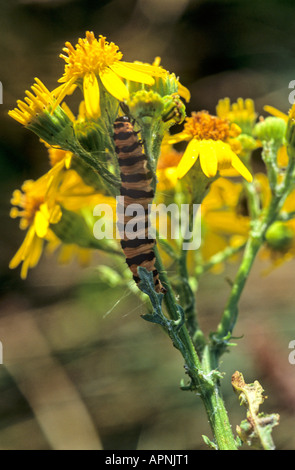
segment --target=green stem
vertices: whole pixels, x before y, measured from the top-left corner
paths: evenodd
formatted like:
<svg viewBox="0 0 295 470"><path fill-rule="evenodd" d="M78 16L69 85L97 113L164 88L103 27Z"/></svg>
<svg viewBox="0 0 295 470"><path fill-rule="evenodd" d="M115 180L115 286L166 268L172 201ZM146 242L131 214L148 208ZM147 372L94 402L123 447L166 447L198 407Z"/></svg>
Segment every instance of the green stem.
<svg viewBox="0 0 295 470"><path fill-rule="evenodd" d="M241 245L233 247L230 246L212 256L207 263L198 265L196 268L195 272L198 278L204 273L208 271L213 268L216 264L219 264L225 261L229 258L237 254L245 248L246 244L246 243L241 244Z"/></svg>
<svg viewBox="0 0 295 470"><path fill-rule="evenodd" d="M203 359L205 367L201 364L186 326L182 325L178 332L179 338L177 345L185 361L187 371L195 388L199 393L205 408L218 450L236 450L237 448L229 421L228 417L217 380L219 380L214 375L216 372L214 356L210 353L210 349L207 348ZM161 281L167 290L164 299L170 318L179 322L179 309L171 286L157 248L155 246L156 262L156 266L160 274ZM176 344L176 339L173 343Z"/></svg>
<svg viewBox="0 0 295 470"><path fill-rule="evenodd" d="M276 157L278 149L278 146L272 141L264 141L263 143L262 158L264 161L266 165L269 183L272 193L274 193L277 185L277 181L278 169L276 162Z"/></svg>
<svg viewBox="0 0 295 470"><path fill-rule="evenodd" d="M179 272L181 280L181 289L180 298L183 299L182 304L184 306L184 310L188 329L192 338L196 332L199 328L196 313L196 305L195 294L192 289L189 282L189 275L187 267L187 250L182 250L181 255L178 262L179 268Z"/></svg>
<svg viewBox="0 0 295 470"><path fill-rule="evenodd" d="M219 351L220 356L223 352L227 345L225 340L230 337L237 320L238 314L238 303L247 280L257 253L261 245L264 233L260 232L260 235L254 236L250 234L245 250L242 262L240 266L231 290L231 292L224 311L222 317L221 321L213 338Z"/></svg>
<svg viewBox="0 0 295 470"><path fill-rule="evenodd" d="M259 215L260 211L260 202L258 193L253 182L249 182L245 181L244 183L244 187L247 195L247 199L249 208L249 213L251 217L251 220L256 220Z"/></svg>
<svg viewBox="0 0 295 470"><path fill-rule="evenodd" d="M232 430L224 403L219 382L220 381L214 381L213 389L205 398L206 402L205 405L210 424L213 431L218 450L237 450L237 445ZM203 352L202 365L204 371L207 375L218 368L218 360L214 351L210 347L210 345L206 345Z"/></svg>

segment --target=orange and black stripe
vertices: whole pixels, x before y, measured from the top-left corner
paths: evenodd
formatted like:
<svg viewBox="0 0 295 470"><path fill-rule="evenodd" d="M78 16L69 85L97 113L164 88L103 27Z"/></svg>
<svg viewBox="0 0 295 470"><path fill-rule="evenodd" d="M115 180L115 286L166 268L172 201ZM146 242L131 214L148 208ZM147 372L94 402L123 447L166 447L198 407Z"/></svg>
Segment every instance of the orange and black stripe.
<svg viewBox="0 0 295 470"><path fill-rule="evenodd" d="M137 271L138 266L144 267L153 274L154 283L156 292L166 292L165 288L162 286L157 269L155 267L155 259L154 248L156 240L148 237L149 219L149 205L152 201L154 197L154 192L151 186L152 178L152 172L147 169L147 158L143 151L142 145L128 116L123 116L116 119L114 123L114 136L115 148L118 158L121 176L121 182L120 195L124 197L124 207L117 206L119 212L124 210L123 226L118 226L118 231L125 234L121 241L121 245L126 257L126 261L133 275L135 281L138 285L140 281ZM140 220L136 219L142 229L136 232L136 239L129 234L126 225L134 216L125 216L125 210L131 204L140 204L144 210L144 219Z"/></svg>

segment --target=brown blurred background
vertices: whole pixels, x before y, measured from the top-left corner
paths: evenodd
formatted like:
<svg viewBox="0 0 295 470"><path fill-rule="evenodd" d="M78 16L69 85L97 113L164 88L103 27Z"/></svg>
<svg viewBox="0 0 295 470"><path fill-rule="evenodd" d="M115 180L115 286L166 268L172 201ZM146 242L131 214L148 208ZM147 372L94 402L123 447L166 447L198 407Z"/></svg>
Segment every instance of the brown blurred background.
<svg viewBox="0 0 295 470"><path fill-rule="evenodd" d="M7 112L32 84L34 77L39 77L50 88L55 87L57 79L62 75L64 62L58 56L66 40L75 43L88 29L103 35L120 46L126 60L151 61L159 55L165 68L179 75L181 82L190 88L193 97L187 111L206 109L213 113L218 99L228 96L233 100L240 96L254 98L259 114L264 104L271 104L286 112L288 108L289 82L295 78L294 4L292 0L233 1L145 0L19 0L0 1L0 79L3 85L3 102L0 106L0 188L1 240L0 263L1 270L0 327L4 364L0 366L0 449L205 449L200 434L211 435L202 406L194 394L180 391L179 384L184 375L182 358L159 329L139 318L144 311L139 299L119 288L113 288L100 281L95 266L104 261L99 257L85 270L74 261L68 266L59 266L54 257L43 257L37 268L30 272L27 281L20 281L19 270L9 271L8 263L24 238L16 221L9 218L11 192L26 179L38 177L48 169L47 153L34 135L7 116ZM288 363L289 342L295 338L294 317L294 260L264 278L261 274L263 267L258 260L247 284L240 307L240 317L236 330L237 346L223 357L224 393L233 427L245 417L230 386L231 374L236 370L243 372L246 381L260 380L269 397L262 410L281 413L281 425L273 432L278 449L295 449L295 366ZM221 276L207 275L201 280L198 301L201 323L207 332L215 328L229 291L227 278L233 278L236 268L233 264ZM109 263L115 267L116 259Z"/></svg>

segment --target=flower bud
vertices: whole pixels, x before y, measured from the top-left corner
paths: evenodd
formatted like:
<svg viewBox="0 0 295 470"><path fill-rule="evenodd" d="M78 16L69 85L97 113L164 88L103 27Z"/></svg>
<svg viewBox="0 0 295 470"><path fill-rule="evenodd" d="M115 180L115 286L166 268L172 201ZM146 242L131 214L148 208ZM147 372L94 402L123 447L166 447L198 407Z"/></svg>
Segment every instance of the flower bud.
<svg viewBox="0 0 295 470"><path fill-rule="evenodd" d="M256 124L253 132L256 137L262 142L266 142L273 141L276 146L280 147L284 144L284 140L286 132L286 124L284 120L280 118L276 117L268 117Z"/></svg>
<svg viewBox="0 0 295 470"><path fill-rule="evenodd" d="M265 238L267 243L269 247L276 250L283 251L289 248L292 242L294 235L293 231L284 223L279 221L276 221L269 227L266 233Z"/></svg>

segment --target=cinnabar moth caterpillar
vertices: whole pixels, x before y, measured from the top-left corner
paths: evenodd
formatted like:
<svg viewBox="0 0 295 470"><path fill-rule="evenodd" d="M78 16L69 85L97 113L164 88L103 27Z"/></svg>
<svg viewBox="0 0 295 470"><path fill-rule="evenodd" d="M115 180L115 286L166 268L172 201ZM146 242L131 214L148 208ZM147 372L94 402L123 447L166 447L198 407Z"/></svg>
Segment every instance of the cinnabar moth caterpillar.
<svg viewBox="0 0 295 470"><path fill-rule="evenodd" d="M159 274L155 266L155 259L154 248L156 240L148 236L149 219L148 208L154 197L154 192L151 186L152 174L147 167L147 158L143 151L141 143L128 116L123 116L116 119L114 123L114 136L115 148L118 158L121 176L121 182L120 195L124 197L124 238L121 239L121 245L125 255L127 263L133 275L135 281L138 285L140 281L137 271L138 266L144 267L149 271L153 273L154 284L156 292L166 292L159 278ZM126 208L131 204L140 204L144 210L144 221L143 219L144 234L140 232L136 233L136 238L131 239L128 235L125 230L126 225L131 218L125 215Z"/></svg>

